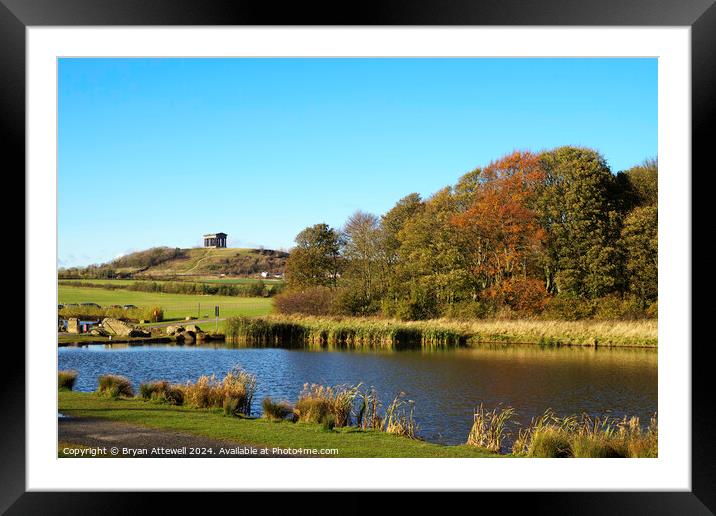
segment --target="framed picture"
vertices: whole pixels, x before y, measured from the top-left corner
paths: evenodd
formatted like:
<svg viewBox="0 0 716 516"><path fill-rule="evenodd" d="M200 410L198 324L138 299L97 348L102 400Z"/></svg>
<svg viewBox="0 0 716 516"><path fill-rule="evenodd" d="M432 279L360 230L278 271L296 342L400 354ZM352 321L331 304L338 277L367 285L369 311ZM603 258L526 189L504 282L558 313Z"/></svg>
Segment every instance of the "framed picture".
<svg viewBox="0 0 716 516"><path fill-rule="evenodd" d="M517 491L524 506L571 514L638 511L654 514L711 514L716 502L705 349L692 345L691 282L691 169L705 165L716 83L716 8L708 1L599 5L581 1L503 2L498 6L463 2L380 2L364 4L351 18L305 5L279 10L252 3L210 2L102 3L0 0L4 151L26 175L26 325L24 350L13 346L2 396L6 407L0 507L10 514L138 510L140 501L122 491L345 491L359 503L363 491Z"/></svg>

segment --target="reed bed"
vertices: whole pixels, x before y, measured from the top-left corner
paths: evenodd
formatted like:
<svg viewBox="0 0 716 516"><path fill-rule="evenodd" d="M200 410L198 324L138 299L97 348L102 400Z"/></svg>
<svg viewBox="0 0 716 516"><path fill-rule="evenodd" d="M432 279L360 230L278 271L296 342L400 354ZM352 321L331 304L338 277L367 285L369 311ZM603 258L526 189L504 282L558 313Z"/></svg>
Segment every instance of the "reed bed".
<svg viewBox="0 0 716 516"><path fill-rule="evenodd" d="M226 332L229 339L262 346L305 346L315 348L328 348L332 347L377 349L446 348L492 343L536 344L543 346L614 346L657 347L657 320L613 321L488 320L461 321L448 319L440 319L424 321L401 321L389 319L348 317L318 317L290 315L255 318L245 317L228 318L226 322Z"/></svg>
<svg viewBox="0 0 716 516"><path fill-rule="evenodd" d="M324 348L337 347L344 348L393 349L418 348L422 347L433 348L457 347L466 343L467 335L453 329L437 325L391 320L364 318L327 318L296 316L271 316L262 318L236 317L227 319L225 329L228 338L235 340L244 340L254 345L307 346L313 348Z"/></svg>
<svg viewBox="0 0 716 516"><path fill-rule="evenodd" d="M78 376L78 372L73 370L59 370L58 373L58 390L72 390L76 382Z"/></svg>
<svg viewBox="0 0 716 516"><path fill-rule="evenodd" d="M520 457L543 458L648 458L658 457L658 425L656 415L650 419L649 427L643 430L638 417L610 418L594 418L588 415L559 417L549 408L541 415L533 419L527 427L519 429L517 435L512 444L512 455ZM508 427L516 411L511 408L487 411L481 405L475 412L473 425L466 444L482 447L495 452L502 452L504 438L512 434Z"/></svg>

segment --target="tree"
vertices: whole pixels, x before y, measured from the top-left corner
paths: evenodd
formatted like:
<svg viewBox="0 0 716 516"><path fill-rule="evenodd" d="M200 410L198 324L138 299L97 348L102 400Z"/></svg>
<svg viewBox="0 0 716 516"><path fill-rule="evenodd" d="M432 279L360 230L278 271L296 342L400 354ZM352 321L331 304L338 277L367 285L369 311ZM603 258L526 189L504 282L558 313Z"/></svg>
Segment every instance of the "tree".
<svg viewBox="0 0 716 516"><path fill-rule="evenodd" d="M340 257L340 238L338 233L324 222L307 228L300 232L296 237L296 246L289 255L286 265L286 273L287 288L294 290L314 286L326 286L335 287L339 273Z"/></svg>
<svg viewBox="0 0 716 516"><path fill-rule="evenodd" d="M622 286L621 261L618 244L621 219L613 193L615 189L615 179L602 156L592 149L573 147L561 147L541 154L541 161L546 173L545 184L540 200L540 210L543 226L547 235L547 252L544 263L545 278L548 289L552 292L562 292L589 298L599 297L619 290Z"/></svg>
<svg viewBox="0 0 716 516"><path fill-rule="evenodd" d="M426 316L435 316L440 306L453 303L459 300L462 294L468 290L469 276L467 272L455 229L451 221L456 212L455 199L450 188L444 188L427 200L421 209L416 211L405 223L398 236L400 243L396 268L397 282L393 294L421 303L424 307L417 311Z"/></svg>
<svg viewBox="0 0 716 516"><path fill-rule="evenodd" d="M538 215L534 208L537 192L545 177L539 157L529 152L515 152L491 164L481 171L481 180L471 191L472 202L465 211L454 216L451 221L457 229L462 251L478 289L475 295L484 294L488 297L501 297L509 291L514 293L516 284L512 279L518 277L524 279L533 272L542 250L546 234L539 224ZM535 290L534 285L530 285L531 291Z"/></svg>
<svg viewBox="0 0 716 516"><path fill-rule="evenodd" d="M377 216L363 212L358 211L349 217L343 229L343 256L345 260L345 277L350 284L350 288L358 295L359 299L363 299L368 306L381 288L380 275L381 277L380 262L381 253L380 243L379 220Z"/></svg>
<svg viewBox="0 0 716 516"><path fill-rule="evenodd" d="M628 274L628 285L631 292L645 304L656 300L658 295L658 208L654 205L635 208L625 219L621 235L626 257L626 267Z"/></svg>
<svg viewBox="0 0 716 516"><path fill-rule="evenodd" d="M656 159L647 159L640 165L631 168L618 174L617 179L620 191L620 198L624 212L628 212L637 207L646 206L657 205L658 201L658 163Z"/></svg>

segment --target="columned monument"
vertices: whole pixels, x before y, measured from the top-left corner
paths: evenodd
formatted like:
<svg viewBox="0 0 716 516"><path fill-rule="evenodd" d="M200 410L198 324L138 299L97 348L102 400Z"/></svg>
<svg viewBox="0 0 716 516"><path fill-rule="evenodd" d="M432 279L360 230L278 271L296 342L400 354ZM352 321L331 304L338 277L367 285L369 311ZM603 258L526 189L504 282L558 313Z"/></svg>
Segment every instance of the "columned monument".
<svg viewBox="0 0 716 516"><path fill-rule="evenodd" d="M227 233L216 233L214 234L207 234L203 235L204 243L204 248L226 248L227 238Z"/></svg>

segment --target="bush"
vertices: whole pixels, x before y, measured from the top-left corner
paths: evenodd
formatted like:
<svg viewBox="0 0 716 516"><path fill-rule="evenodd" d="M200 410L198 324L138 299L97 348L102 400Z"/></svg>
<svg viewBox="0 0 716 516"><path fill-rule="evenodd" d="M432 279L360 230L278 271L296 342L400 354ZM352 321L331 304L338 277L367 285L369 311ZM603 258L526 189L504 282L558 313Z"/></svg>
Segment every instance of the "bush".
<svg viewBox="0 0 716 516"><path fill-rule="evenodd" d="M262 403L263 413L265 418L276 421L281 421L294 414L294 410L288 401L283 401L275 402L269 397L265 397Z"/></svg>
<svg viewBox="0 0 716 516"><path fill-rule="evenodd" d="M326 315L331 314L333 310L333 305L337 292L327 287L311 287L300 291L289 291L283 292L275 296L274 301L274 305L278 313L287 314Z"/></svg>
<svg viewBox="0 0 716 516"><path fill-rule="evenodd" d="M164 311L162 307L156 306L152 306L152 307L145 309L143 313L142 319L152 322L160 322L164 320Z"/></svg>
<svg viewBox="0 0 716 516"><path fill-rule="evenodd" d="M338 315L361 316L368 316L376 314L380 309L380 303L374 298L370 300L360 293L350 288L343 288L338 290L334 299L331 309L333 313Z"/></svg>
<svg viewBox="0 0 716 516"><path fill-rule="evenodd" d="M73 370L62 370L58 372L58 390L72 390L75 384L76 380L78 376L78 372Z"/></svg>
<svg viewBox="0 0 716 516"><path fill-rule="evenodd" d="M103 375L98 378L98 393L114 398L121 396L129 397L133 397L134 395L133 389L130 381L126 377L118 375L106 374L108 375Z"/></svg>

